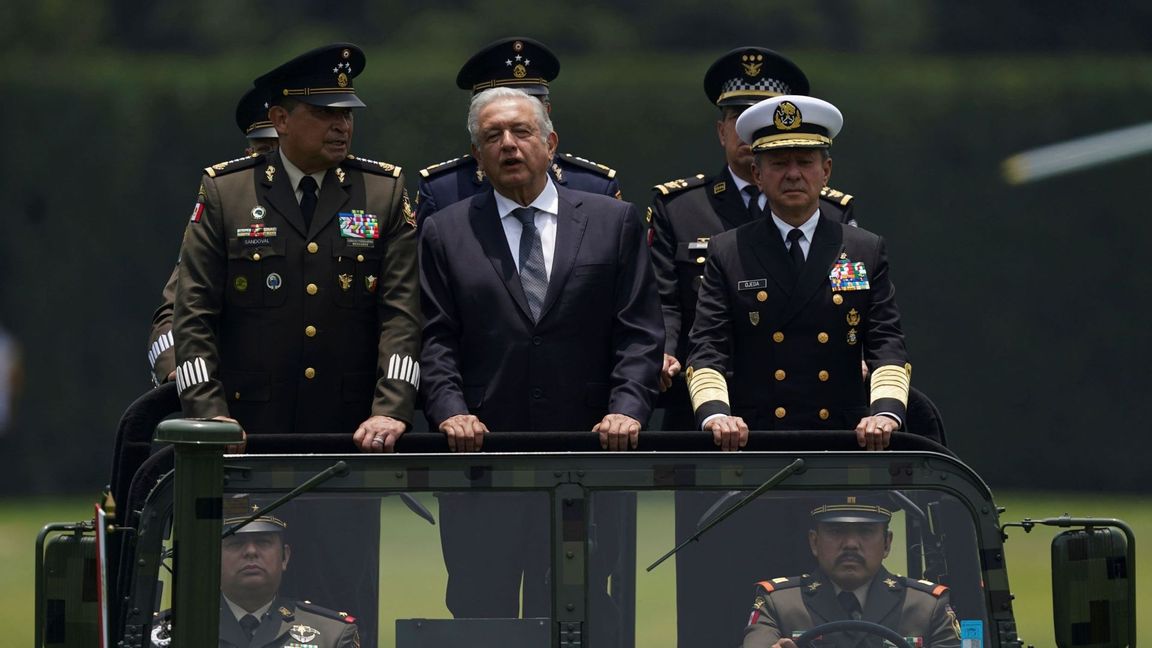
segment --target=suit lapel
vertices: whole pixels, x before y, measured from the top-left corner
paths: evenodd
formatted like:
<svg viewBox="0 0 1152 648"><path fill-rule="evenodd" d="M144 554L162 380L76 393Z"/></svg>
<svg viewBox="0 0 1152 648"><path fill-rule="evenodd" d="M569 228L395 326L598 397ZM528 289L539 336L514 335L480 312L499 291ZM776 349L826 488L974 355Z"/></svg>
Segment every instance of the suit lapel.
<svg viewBox="0 0 1152 648"><path fill-rule="evenodd" d="M783 241L771 218L766 217L760 220L748 229L742 230L749 239L748 248L768 273L783 295L791 295L795 287L791 262L784 247Z"/></svg>
<svg viewBox="0 0 1152 648"><path fill-rule="evenodd" d="M219 629L219 635L222 643L240 647L249 645L244 632L223 597L221 595L220 604Z"/></svg>
<svg viewBox="0 0 1152 648"><path fill-rule="evenodd" d="M823 285L835 260L837 259L842 247L843 235L841 225L824 218L819 218L804 266L781 320L781 326L786 325L804 306Z"/></svg>
<svg viewBox="0 0 1152 648"><path fill-rule="evenodd" d="M726 166L720 175L716 177L706 190L708 192L709 200L715 212L724 224L725 229L731 229L746 223L749 221L747 208L728 168Z"/></svg>
<svg viewBox="0 0 1152 648"><path fill-rule="evenodd" d="M587 224L587 215L579 208L582 202L577 196L557 186L559 196L558 205L557 230L553 258L553 266L547 292L541 310L540 320L543 320L552 305L557 299L572 270Z"/></svg>
<svg viewBox="0 0 1152 648"><path fill-rule="evenodd" d="M804 600L814 625L839 620L845 620L850 618L838 601L836 597L834 585L822 574L816 574L810 583L805 583ZM819 583L815 590L811 589L811 585Z"/></svg>
<svg viewBox="0 0 1152 648"><path fill-rule="evenodd" d="M262 196L261 203L266 202L270 208L279 213L283 218L287 222L303 236L307 235L300 210L299 204L296 199L286 171L282 168L279 154L268 156L267 165L257 165L256 170L258 187L258 195Z"/></svg>
<svg viewBox="0 0 1152 648"><path fill-rule="evenodd" d="M319 195L317 205L308 234L308 239L312 238L326 226L334 217L340 208L346 204L350 197L351 175L342 171L338 174L335 169L330 169L326 174ZM343 175L343 182L338 178Z"/></svg>
<svg viewBox="0 0 1152 648"><path fill-rule="evenodd" d="M489 260L494 270L523 314L531 321L531 314L520 282L518 270L513 259L505 233L498 214L492 188L473 197L470 212L470 222L474 235L484 254Z"/></svg>
<svg viewBox="0 0 1152 648"><path fill-rule="evenodd" d="M881 569L873 580L869 590L866 606L863 611L863 619L893 627L897 627L897 622L885 623L890 615L897 611L897 607L903 599L904 589L901 579L895 577L885 569ZM889 583L897 583L890 587Z"/></svg>

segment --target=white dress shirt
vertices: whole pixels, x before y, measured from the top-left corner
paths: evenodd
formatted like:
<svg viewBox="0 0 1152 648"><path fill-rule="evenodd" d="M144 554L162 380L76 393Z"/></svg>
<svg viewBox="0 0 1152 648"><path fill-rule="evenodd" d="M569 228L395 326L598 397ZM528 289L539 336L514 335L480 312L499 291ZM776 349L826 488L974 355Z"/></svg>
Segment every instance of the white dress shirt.
<svg viewBox="0 0 1152 648"><path fill-rule="evenodd" d="M807 258L816 227L817 227L821 213L818 208L813 215L798 227L804 235L798 240L805 259ZM795 227L781 220L773 211L771 216L774 224L779 231L786 248L790 250L790 246L787 241L787 237L789 233Z"/></svg>
<svg viewBox="0 0 1152 648"><path fill-rule="evenodd" d="M556 239L558 215L558 192L550 177L543 190L528 206L535 209L534 221L541 238L545 267L549 281L551 279ZM511 213L515 210L524 206L503 196L494 190L497 210L516 268L520 267L519 251L520 241L523 226L519 219Z"/></svg>

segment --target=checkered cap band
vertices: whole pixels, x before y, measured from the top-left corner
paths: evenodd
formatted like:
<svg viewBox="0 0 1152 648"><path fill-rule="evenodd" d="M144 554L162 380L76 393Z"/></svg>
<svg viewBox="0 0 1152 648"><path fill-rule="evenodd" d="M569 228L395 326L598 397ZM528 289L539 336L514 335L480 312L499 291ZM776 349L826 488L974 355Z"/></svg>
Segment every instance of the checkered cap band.
<svg viewBox="0 0 1152 648"><path fill-rule="evenodd" d="M777 79L769 78L762 78L750 84L744 77L738 77L729 80L724 83L722 87L722 95L726 95L730 93L745 91L768 92L782 95L787 94L791 94L791 89L787 84Z"/></svg>

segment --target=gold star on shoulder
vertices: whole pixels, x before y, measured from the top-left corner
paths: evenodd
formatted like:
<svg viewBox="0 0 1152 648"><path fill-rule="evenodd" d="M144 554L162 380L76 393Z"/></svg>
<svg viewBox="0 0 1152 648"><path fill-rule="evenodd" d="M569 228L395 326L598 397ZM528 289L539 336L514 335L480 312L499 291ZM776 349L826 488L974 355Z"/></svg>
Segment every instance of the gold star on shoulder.
<svg viewBox="0 0 1152 648"><path fill-rule="evenodd" d="M883 582L891 589L893 589L897 587L897 583L894 579L890 578L883 580Z"/></svg>
<svg viewBox="0 0 1152 648"><path fill-rule="evenodd" d="M810 584L806 587L810 591L815 591L821 586L821 582L815 581Z"/></svg>

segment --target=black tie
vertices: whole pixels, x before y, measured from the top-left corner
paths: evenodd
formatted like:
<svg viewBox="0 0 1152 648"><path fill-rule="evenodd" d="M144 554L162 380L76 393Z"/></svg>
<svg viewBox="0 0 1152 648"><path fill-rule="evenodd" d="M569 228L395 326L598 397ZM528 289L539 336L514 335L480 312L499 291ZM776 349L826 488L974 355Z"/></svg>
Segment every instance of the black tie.
<svg viewBox="0 0 1152 648"><path fill-rule="evenodd" d="M301 211L306 229L309 229L318 203L317 192L318 185L315 179L311 175L306 175L300 180L299 187L302 192L300 203Z"/></svg>
<svg viewBox="0 0 1152 648"><path fill-rule="evenodd" d="M523 225L519 246L519 266L521 283L534 320L538 322L548 284L540 235L534 223L535 209L528 207L514 209L513 214Z"/></svg>
<svg viewBox="0 0 1152 648"><path fill-rule="evenodd" d="M253 637L256 630L260 624L259 620L252 614L246 614L239 620L239 624L245 632L248 640L250 641Z"/></svg>
<svg viewBox="0 0 1152 648"><path fill-rule="evenodd" d="M789 253L796 275L799 276L805 262L805 258L800 244L800 240L803 236L803 232L798 228L794 228L787 234L787 240L789 244Z"/></svg>
<svg viewBox="0 0 1152 648"><path fill-rule="evenodd" d="M836 595L843 610L853 619L858 620L862 618L862 613L860 604L858 599L853 592L843 591Z"/></svg>
<svg viewBox="0 0 1152 648"><path fill-rule="evenodd" d="M758 188L754 185L746 185L743 190L749 197L747 209L750 221L756 220L762 215L762 211L759 200L760 192Z"/></svg>

